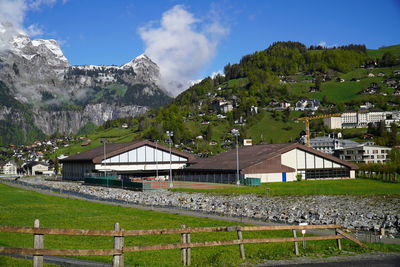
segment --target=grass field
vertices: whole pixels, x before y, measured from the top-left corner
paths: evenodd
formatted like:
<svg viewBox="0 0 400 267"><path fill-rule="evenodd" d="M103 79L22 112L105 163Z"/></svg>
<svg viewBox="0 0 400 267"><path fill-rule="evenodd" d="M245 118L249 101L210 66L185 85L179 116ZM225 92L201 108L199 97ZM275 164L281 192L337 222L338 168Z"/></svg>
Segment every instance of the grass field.
<svg viewBox="0 0 400 267"><path fill-rule="evenodd" d="M368 56L375 58L382 58L385 52L390 52L396 56L399 57L400 55L400 45L395 45L391 46L383 47L379 49L369 49L367 50Z"/></svg>
<svg viewBox="0 0 400 267"><path fill-rule="evenodd" d="M127 229L177 228L184 224L190 227L219 226L225 226L240 225L236 223L191 217L174 214L147 211L62 198L40 194L7 186L0 184L0 225L31 226L35 218L41 219L41 227L54 228L95 229L112 229L115 222L119 222L122 228ZM237 246L225 246L221 247L192 249L192 266L237 266L243 262L239 257L239 251ZM126 253L125 260L127 266L180 266L180 250L175 250ZM85 237L53 236L47 235L44 239L45 248L112 248L113 241L111 237ZM246 245L246 262L254 263L266 260L293 257L293 243L273 243L269 244ZM336 248L334 240L308 242L306 250L301 249L301 255L335 255L340 253ZM167 243L180 243L180 235L167 235L165 236L144 236L125 238L125 246ZM8 233L0 233L0 246L32 248L33 235ZM214 233L192 234L192 242L236 239L236 232L230 233ZM347 241L342 241L343 249L347 251L365 252L374 249L389 251L400 251L400 246L378 245L370 245L368 249L363 249ZM244 232L244 238L282 237L291 236L289 231L273 231L269 232ZM82 258L100 261L111 262L111 256L88 256ZM11 266L7 263L15 261L4 257L0 260L0 266Z"/></svg>
<svg viewBox="0 0 400 267"><path fill-rule="evenodd" d="M290 119L286 123L281 120L276 120L272 118L272 114L268 112L264 116L248 129L248 134L250 138L252 138L254 145L262 141L269 143L284 143L294 139L298 137L300 132L305 128L304 123L294 121L295 118L299 117L300 112L292 111ZM278 112L279 115L282 112Z"/></svg>
<svg viewBox="0 0 400 267"><path fill-rule="evenodd" d="M347 179L345 180L330 180L324 181L320 180L314 181L289 182L285 183L264 183L260 186L254 187L232 187L220 189L173 189L174 191L197 192L232 195L237 194L252 194L276 196L280 196L295 195L299 196L304 195L393 195L400 196L400 183L391 183L379 181L363 179Z"/></svg>

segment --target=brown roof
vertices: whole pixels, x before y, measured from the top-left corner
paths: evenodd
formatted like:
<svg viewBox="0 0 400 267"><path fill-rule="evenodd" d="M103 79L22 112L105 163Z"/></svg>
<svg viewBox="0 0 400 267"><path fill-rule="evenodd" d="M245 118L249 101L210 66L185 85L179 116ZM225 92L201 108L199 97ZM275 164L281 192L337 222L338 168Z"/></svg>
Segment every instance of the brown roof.
<svg viewBox="0 0 400 267"><path fill-rule="evenodd" d="M73 155L64 159L60 160L61 163L70 162L82 162L100 163L104 158L104 146L102 145L92 149ZM106 144L106 159L123 153L142 146L147 145L155 148L156 144L147 140L141 140L139 141L130 142L124 143L116 143L114 144L110 143ZM188 159L189 161L194 159L194 156L190 154L173 149L172 148L172 153ZM169 153L169 148L163 145L157 144L157 149L165 151Z"/></svg>
<svg viewBox="0 0 400 267"><path fill-rule="evenodd" d="M287 143L285 144L267 144L263 145L247 146L239 148L239 169L241 170L248 169L267 160L271 163L268 169L271 169L271 172L280 171L289 171L294 169L287 166L283 165L275 159L277 156L279 159L282 154L296 148L302 150L312 153L353 169L357 169L357 166L349 162L341 160L338 158L330 155L297 143ZM231 150L213 157L199 160L191 162L194 164L185 169L192 170L236 170L236 149Z"/></svg>

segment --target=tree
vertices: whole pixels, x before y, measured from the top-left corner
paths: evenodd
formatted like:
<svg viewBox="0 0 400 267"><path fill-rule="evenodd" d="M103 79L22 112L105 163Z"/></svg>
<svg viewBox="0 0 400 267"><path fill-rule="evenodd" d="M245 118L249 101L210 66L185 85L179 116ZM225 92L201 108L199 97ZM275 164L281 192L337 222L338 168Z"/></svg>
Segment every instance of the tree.
<svg viewBox="0 0 400 267"><path fill-rule="evenodd" d="M387 52L385 52L382 58L382 64L380 64L386 67L390 67L396 65L396 60L397 62L396 56L394 55L389 51Z"/></svg>
<svg viewBox="0 0 400 267"><path fill-rule="evenodd" d="M209 124L206 130L206 139L207 141L211 141L212 140L213 130L212 126L213 125Z"/></svg>
<svg viewBox="0 0 400 267"><path fill-rule="evenodd" d="M394 123L393 122L390 126L389 144L391 146L393 146L397 145L397 138L398 128L396 124Z"/></svg>

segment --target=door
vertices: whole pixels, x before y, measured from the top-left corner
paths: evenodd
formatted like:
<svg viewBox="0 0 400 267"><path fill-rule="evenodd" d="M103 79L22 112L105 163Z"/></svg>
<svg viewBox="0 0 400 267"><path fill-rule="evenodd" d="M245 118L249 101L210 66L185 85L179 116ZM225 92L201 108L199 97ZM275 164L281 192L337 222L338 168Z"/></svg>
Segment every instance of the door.
<svg viewBox="0 0 400 267"><path fill-rule="evenodd" d="M286 182L286 172L282 172L282 182Z"/></svg>

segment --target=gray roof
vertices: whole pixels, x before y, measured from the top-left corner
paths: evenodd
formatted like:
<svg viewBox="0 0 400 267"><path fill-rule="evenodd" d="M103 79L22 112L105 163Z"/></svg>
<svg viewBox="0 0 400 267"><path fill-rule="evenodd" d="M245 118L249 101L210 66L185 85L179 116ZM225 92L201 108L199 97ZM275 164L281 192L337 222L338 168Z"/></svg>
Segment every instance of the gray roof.
<svg viewBox="0 0 400 267"><path fill-rule="evenodd" d="M239 169L241 170L255 165L266 160L270 160L274 158L279 157L284 153L296 148L302 150L315 154L321 157L326 158L342 165L344 165L353 169L357 169L357 166L349 162L341 160L338 158L297 143L286 143L284 144L267 144L250 146L246 146L239 148ZM190 163L194 163L186 169L191 170L236 170L236 148L213 157L204 159L199 159ZM276 169L289 168L289 167L275 161L275 165L271 165L270 168ZM278 164L281 166L274 166Z"/></svg>
<svg viewBox="0 0 400 267"><path fill-rule="evenodd" d="M155 143L145 140L140 140L142 141L137 141L125 143L116 143L114 144L110 143L105 145L106 151L106 157L109 158L123 153L136 148L146 145L159 149L159 150L163 150L169 153L169 148L159 144L156 145ZM61 163L70 162L83 162L100 163L104 158L104 146L102 145L92 149L82 152L60 160ZM172 148L172 153L188 159L189 160L194 159L194 156L190 154L173 149Z"/></svg>

